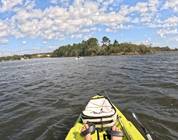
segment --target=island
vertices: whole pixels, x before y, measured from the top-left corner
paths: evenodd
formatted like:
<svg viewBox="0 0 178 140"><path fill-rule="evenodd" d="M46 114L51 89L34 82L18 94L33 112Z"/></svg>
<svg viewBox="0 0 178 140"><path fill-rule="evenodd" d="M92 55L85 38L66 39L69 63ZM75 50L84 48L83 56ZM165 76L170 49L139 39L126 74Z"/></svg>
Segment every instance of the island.
<svg viewBox="0 0 178 140"><path fill-rule="evenodd" d="M93 37L79 43L77 43L61 46L57 49L52 52L46 53L35 54L31 54L17 55L0 57L0 61L16 60L20 60L36 58L56 57L69 57L88 56L115 55L138 55L151 54L162 51L178 51L178 48L172 49L167 46L165 47L152 47L152 45L151 44L147 45L143 44L136 44L129 42L120 43L116 40L112 41L114 42L112 44L111 41L107 36L104 36L101 42L98 41L98 39Z"/></svg>

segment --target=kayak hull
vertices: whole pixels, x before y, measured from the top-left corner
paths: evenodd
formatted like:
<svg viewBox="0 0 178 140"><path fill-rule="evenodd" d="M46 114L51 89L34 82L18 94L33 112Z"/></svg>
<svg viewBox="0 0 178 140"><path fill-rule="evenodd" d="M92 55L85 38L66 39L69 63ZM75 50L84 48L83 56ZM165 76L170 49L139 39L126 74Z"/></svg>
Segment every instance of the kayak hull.
<svg viewBox="0 0 178 140"><path fill-rule="evenodd" d="M135 126L129 121L126 118L117 107L113 104L114 108L115 107L117 114L118 115L120 119L117 121L116 126L117 128L122 130L124 131L124 135L123 140L145 140L145 138L143 136ZM76 122L72 128L70 130L68 134L65 139L66 140L84 140L84 137L81 136L80 133L83 126L83 122L82 121L81 116L80 114ZM109 140L106 136L107 134L104 128L102 131L101 129L97 129L94 134L91 135L92 139L93 140L98 140L99 137L99 140ZM97 96L92 97L92 99L95 98L100 98L105 96L101 96L97 95Z"/></svg>

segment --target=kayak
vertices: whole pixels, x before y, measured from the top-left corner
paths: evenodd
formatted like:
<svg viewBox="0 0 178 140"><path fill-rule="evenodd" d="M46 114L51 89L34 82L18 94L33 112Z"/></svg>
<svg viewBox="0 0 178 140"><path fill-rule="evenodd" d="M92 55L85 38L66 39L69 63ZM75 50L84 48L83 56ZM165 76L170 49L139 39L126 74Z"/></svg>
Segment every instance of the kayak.
<svg viewBox="0 0 178 140"><path fill-rule="evenodd" d="M81 135L81 130L84 124L88 122L94 124L96 128L92 134L91 133L92 140L109 140L110 138L108 135L108 129L111 129L111 126L115 125L118 129L118 130L122 130L124 135L123 134L122 140L146 140L142 134L133 124L133 123L126 119L126 118L123 114L107 97L99 95L96 95L89 100L85 108L79 116L76 122L72 128L70 130L67 135L65 139L68 140L84 140L84 136Z"/></svg>

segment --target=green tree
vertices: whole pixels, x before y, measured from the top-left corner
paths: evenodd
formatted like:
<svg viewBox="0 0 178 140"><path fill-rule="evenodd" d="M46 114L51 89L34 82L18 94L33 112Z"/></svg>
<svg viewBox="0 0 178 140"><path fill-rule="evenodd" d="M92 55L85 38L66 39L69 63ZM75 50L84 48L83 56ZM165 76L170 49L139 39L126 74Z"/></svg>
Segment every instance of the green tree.
<svg viewBox="0 0 178 140"><path fill-rule="evenodd" d="M104 36L102 39L102 42L105 47L99 47L98 42L99 41L95 38L90 38L87 40L80 43L76 43L72 45L61 46L52 53L52 56L56 57L67 56L79 56L77 55L84 56L90 56L101 55L120 54L141 54L152 53L156 51L159 51L170 50L169 47L159 48L161 47L152 48L154 47L149 47L143 44L137 45L138 44L133 44L130 42L122 43L118 43L118 41L116 40L112 43L114 44L110 44L110 40L108 37Z"/></svg>
<svg viewBox="0 0 178 140"><path fill-rule="evenodd" d="M104 36L102 39L103 46L109 46L111 41L110 40L108 37Z"/></svg>
<svg viewBox="0 0 178 140"><path fill-rule="evenodd" d="M119 45L118 41L116 40L114 40L113 46L115 47Z"/></svg>
<svg viewBox="0 0 178 140"><path fill-rule="evenodd" d="M87 44L91 47L99 46L98 45L98 40L95 38L91 38L87 40Z"/></svg>

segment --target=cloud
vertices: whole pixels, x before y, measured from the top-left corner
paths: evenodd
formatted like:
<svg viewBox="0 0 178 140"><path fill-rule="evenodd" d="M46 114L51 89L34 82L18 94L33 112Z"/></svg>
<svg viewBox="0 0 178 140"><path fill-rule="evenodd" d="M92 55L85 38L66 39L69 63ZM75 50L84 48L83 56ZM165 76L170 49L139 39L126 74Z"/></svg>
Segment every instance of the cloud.
<svg viewBox="0 0 178 140"><path fill-rule="evenodd" d="M167 19L163 21L163 23L168 25L169 27L172 26L178 26L178 17L177 16L173 16L171 17L170 17Z"/></svg>
<svg viewBox="0 0 178 140"><path fill-rule="evenodd" d="M4 38L0 38L0 44L4 44L4 45L8 43L8 39Z"/></svg>
<svg viewBox="0 0 178 140"><path fill-rule="evenodd" d="M57 5L61 4L65 5L69 5L70 1L68 0L50 0L50 3Z"/></svg>
<svg viewBox="0 0 178 140"><path fill-rule="evenodd" d="M125 17L118 13L114 12L112 12L108 13L101 10L95 2L87 2L83 3L83 1L76 1L74 5L72 5L67 9L57 6L51 6L42 11L41 9L37 9L27 10L26 9L18 10L16 14L10 20L13 35L19 37L29 36L32 37L41 37L45 39L57 39L67 37L82 36L83 33L86 33L87 29L89 30L93 30L96 25L114 26L119 25L123 23L128 21L127 17ZM77 35L77 34L81 34L81 35Z"/></svg>
<svg viewBox="0 0 178 140"><path fill-rule="evenodd" d="M47 44L49 42L45 40L41 42L44 44Z"/></svg>
<svg viewBox="0 0 178 140"><path fill-rule="evenodd" d="M178 24L178 17L172 15L164 19L160 19L159 14L161 14L161 10L169 9L172 8L176 11L175 7L178 5L177 1L167 0L161 5L160 0L150 0L141 2L137 2L133 5L124 4L124 0L76 0L72 1L66 0L48 0L52 4L47 7L43 9L38 8L34 0L4 0L1 5L0 11L8 11L13 10L14 14L10 17L5 20L0 20L0 40L7 40L8 36L13 36L17 38L27 37L36 38L36 37L41 38L45 40L55 39L74 38L86 38L97 32L102 30L108 32L116 32L120 30L125 30L134 27L144 26L147 28L154 28L160 36L164 36L172 34L176 31Z"/></svg>
<svg viewBox="0 0 178 140"><path fill-rule="evenodd" d="M148 6L150 11L155 12L156 12L158 7L159 1L160 0L149 0Z"/></svg>
<svg viewBox="0 0 178 140"><path fill-rule="evenodd" d="M163 5L162 9L170 9L176 12L178 12L178 1L176 0L165 0L164 7Z"/></svg>
<svg viewBox="0 0 178 140"><path fill-rule="evenodd" d="M8 41L7 37L8 37L10 31L9 28L8 24L4 21L0 20L0 44L6 44Z"/></svg>
<svg viewBox="0 0 178 140"><path fill-rule="evenodd" d="M8 24L4 21L0 20L0 37L6 37L8 35L9 31Z"/></svg>
<svg viewBox="0 0 178 140"><path fill-rule="evenodd" d="M23 0L2 0L0 8L0 12L4 12L9 10L13 10L11 9L17 6L22 4L23 2Z"/></svg>
<svg viewBox="0 0 178 140"><path fill-rule="evenodd" d="M177 16L174 16L170 17L166 19L162 20L158 20L156 24L154 25L153 26L153 27L158 28L157 32L160 37L166 37L171 36L172 38L172 35L177 36L178 34L178 18Z"/></svg>
<svg viewBox="0 0 178 140"><path fill-rule="evenodd" d="M169 29L161 29L157 31L159 32L157 32L161 37L165 37L167 35L178 35L178 30L176 29L171 29L167 28Z"/></svg>
<svg viewBox="0 0 178 140"><path fill-rule="evenodd" d="M24 44L28 43L24 40L22 42L22 44L26 45Z"/></svg>

